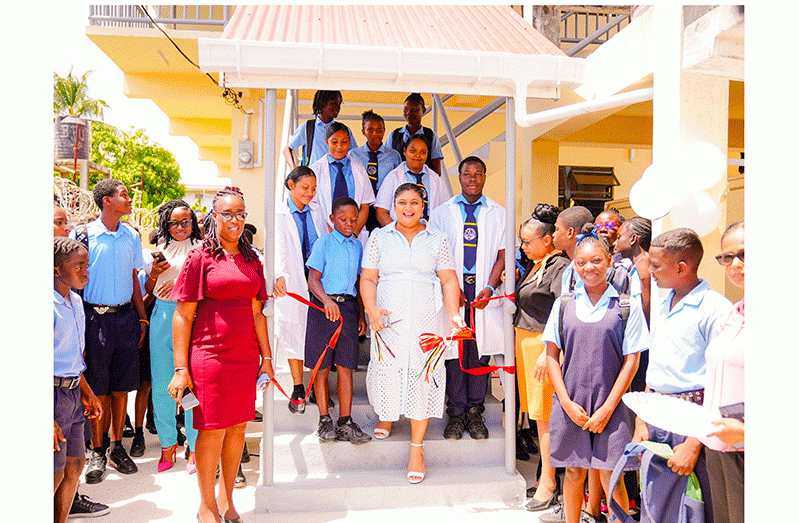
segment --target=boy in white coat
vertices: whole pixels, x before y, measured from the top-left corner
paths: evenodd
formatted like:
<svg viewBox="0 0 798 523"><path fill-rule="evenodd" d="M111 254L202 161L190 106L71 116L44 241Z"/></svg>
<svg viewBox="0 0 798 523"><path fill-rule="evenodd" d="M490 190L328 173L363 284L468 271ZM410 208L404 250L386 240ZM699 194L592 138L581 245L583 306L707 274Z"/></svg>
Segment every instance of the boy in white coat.
<svg viewBox="0 0 798 523"><path fill-rule="evenodd" d="M462 284L461 298L462 316L475 332L475 341L463 341L463 368L469 369L487 366L491 355L503 353L502 303L500 299L475 305L474 325L471 325L470 303L491 297L501 283L501 274L504 267L505 209L482 193L486 178L484 161L474 156L468 156L459 165L461 194L451 198L431 211L429 225L445 232L454 251L455 267ZM474 440L488 438L488 430L483 421L484 401L488 388L489 374L473 375L462 370L458 354L450 354L446 364L447 412L449 420L443 434L446 439L460 439L466 429Z"/></svg>

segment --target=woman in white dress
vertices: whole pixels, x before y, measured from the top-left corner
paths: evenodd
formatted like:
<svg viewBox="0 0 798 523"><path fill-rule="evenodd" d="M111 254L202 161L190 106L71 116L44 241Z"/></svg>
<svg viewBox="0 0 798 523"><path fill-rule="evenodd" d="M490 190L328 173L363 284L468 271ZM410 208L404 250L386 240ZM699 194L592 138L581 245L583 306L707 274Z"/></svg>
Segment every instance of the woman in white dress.
<svg viewBox="0 0 798 523"><path fill-rule="evenodd" d="M393 204L397 219L372 234L363 259L360 288L361 295L373 335L379 334L393 355L384 350L378 355L376 346L372 351L367 377L368 397L380 419L374 434L379 440L388 437L393 422L403 415L411 422L411 444L407 478L410 483L420 483L425 474L423 450L423 441L429 417L442 417L445 397L445 367L442 362L427 376L424 368L429 353L423 353L419 344L419 335L425 333L444 335L453 327L465 326L458 310L460 292L450 247L443 232L427 226L421 218L423 211L423 193L417 185L407 182L396 189Z"/></svg>

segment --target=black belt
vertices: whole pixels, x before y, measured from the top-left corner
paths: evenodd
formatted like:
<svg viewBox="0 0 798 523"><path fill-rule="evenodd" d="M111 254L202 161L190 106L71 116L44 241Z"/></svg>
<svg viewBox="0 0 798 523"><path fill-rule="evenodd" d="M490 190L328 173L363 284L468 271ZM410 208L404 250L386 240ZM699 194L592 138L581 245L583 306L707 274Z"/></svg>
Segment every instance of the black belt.
<svg viewBox="0 0 798 523"><path fill-rule="evenodd" d="M334 301L339 303L347 301L355 300L355 296L346 294L330 294L328 297Z"/></svg>
<svg viewBox="0 0 798 523"><path fill-rule="evenodd" d="M110 306L97 304L92 304L84 301L84 308L94 310L98 314L108 314L115 313L124 312L130 309L132 305L132 302L129 302L119 305Z"/></svg>
<svg viewBox="0 0 798 523"><path fill-rule="evenodd" d="M699 389L697 390L684 392L670 393L656 392L659 394L674 397L688 401L696 404L703 405L704 397L704 389Z"/></svg>
<svg viewBox="0 0 798 523"><path fill-rule="evenodd" d="M54 377L54 387L61 387L71 389L78 387L80 380L80 376L76 376L74 377L64 378L58 377Z"/></svg>
<svg viewBox="0 0 798 523"><path fill-rule="evenodd" d="M476 281L476 274L463 274L463 280L464 284L473 285L475 285Z"/></svg>

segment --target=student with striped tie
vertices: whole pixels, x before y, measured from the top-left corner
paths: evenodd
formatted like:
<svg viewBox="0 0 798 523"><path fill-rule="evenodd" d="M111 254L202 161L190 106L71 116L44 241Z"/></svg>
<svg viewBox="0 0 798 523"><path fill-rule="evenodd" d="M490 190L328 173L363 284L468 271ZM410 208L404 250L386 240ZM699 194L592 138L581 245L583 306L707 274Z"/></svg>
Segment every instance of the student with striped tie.
<svg viewBox="0 0 798 523"><path fill-rule="evenodd" d="M383 142L385 131L384 118L370 110L362 112L362 133L367 140L365 144L350 151L350 156L365 168L372 186L375 196L380 187L387 174L399 165L402 161L398 152ZM372 205L369 210L369 217L365 228L370 232L380 226L376 216L376 208Z"/></svg>
<svg viewBox="0 0 798 523"><path fill-rule="evenodd" d="M460 303L463 308L461 315L475 332L475 340L463 341L463 368L468 369L487 366L491 355L503 353L502 303L500 299L475 305L474 324L471 324L471 302L491 297L501 284L501 274L504 267L505 221L505 209L483 194L486 177L486 168L483 160L470 155L459 164L461 193L432 210L429 221L430 227L444 231L453 249L456 271L462 284ZM488 431L483 419L484 403L488 388L489 374L473 375L462 371L458 353L448 354L446 386L447 397L446 408L449 418L443 436L448 439L460 439L465 430L474 439L487 439Z"/></svg>
<svg viewBox="0 0 798 523"><path fill-rule="evenodd" d="M422 218L428 220L430 211L447 200L449 195L440 177L425 164L431 146L425 135L418 134L412 136L405 146L405 161L387 175L383 181L374 204L377 218L382 227L396 219L393 203L394 193L397 187L408 182L418 184L423 190L425 207Z"/></svg>

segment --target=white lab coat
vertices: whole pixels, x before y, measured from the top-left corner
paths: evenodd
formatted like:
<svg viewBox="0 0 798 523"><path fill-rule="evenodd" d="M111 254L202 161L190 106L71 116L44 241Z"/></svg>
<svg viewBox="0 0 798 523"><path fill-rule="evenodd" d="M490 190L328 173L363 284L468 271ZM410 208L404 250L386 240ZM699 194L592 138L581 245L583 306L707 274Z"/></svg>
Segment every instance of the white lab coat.
<svg viewBox="0 0 798 523"><path fill-rule="evenodd" d="M477 219L478 238L475 269L476 277L476 295L486 287L499 250L505 249L505 209L486 196L486 206L480 209ZM489 301L485 309L475 309L475 335L480 356L500 354L504 354L503 299ZM464 251L463 244L463 231L464 223L460 204L455 202L456 196L449 199L431 211L429 225L445 232L453 250L456 272L462 289ZM447 359L458 358L456 348L447 355ZM470 314L470 310L460 309L463 318ZM503 294L503 284L497 289L496 294Z"/></svg>

